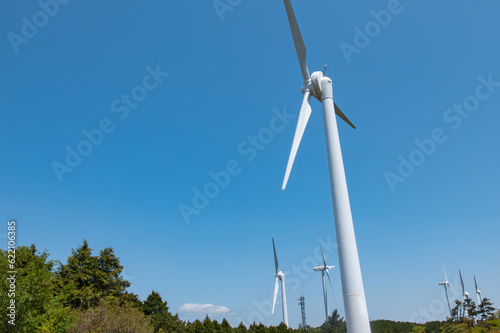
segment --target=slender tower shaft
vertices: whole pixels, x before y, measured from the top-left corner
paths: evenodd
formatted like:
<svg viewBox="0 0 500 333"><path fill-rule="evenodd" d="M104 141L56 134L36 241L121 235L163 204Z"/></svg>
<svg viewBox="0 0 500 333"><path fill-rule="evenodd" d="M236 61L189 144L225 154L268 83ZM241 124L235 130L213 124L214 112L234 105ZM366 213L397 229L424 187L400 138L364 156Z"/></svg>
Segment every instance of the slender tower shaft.
<svg viewBox="0 0 500 333"><path fill-rule="evenodd" d="M288 328L288 321L287 306L286 299L285 282L285 278L284 273L281 277L282 295L282 301L283 317L283 321L286 325Z"/></svg>
<svg viewBox="0 0 500 333"><path fill-rule="evenodd" d="M451 317L452 314L451 307L449 298L447 289L447 285L444 285L446 297L449 310L450 314Z"/></svg>
<svg viewBox="0 0 500 333"><path fill-rule="evenodd" d="M322 274L322 278L323 292L325 311L326 321L328 321L329 317L329 312L327 298L326 280L325 276L325 272L323 269Z"/></svg>
<svg viewBox="0 0 500 333"><path fill-rule="evenodd" d="M343 162L334 106L332 82L330 78L325 77L321 79L322 101L329 166L336 234L338 246L339 260L347 329L348 333L367 333L371 332L358 254L350 206Z"/></svg>

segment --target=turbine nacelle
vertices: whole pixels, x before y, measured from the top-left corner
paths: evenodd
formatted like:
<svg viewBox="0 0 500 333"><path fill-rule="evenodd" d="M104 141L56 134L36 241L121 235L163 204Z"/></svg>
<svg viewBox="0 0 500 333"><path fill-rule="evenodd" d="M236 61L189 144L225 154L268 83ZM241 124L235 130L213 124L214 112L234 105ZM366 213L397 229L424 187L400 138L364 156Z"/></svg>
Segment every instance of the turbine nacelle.
<svg viewBox="0 0 500 333"><path fill-rule="evenodd" d="M322 265L324 266L318 266L313 268L314 271L323 271L334 268L336 266L326 266Z"/></svg>
<svg viewBox="0 0 500 333"><path fill-rule="evenodd" d="M312 96L316 98L319 101L321 101L322 90L321 87L321 81L325 78L324 73L320 71L315 71L312 75L310 79L304 82L304 86L301 88L301 92L304 94L308 91L310 92Z"/></svg>

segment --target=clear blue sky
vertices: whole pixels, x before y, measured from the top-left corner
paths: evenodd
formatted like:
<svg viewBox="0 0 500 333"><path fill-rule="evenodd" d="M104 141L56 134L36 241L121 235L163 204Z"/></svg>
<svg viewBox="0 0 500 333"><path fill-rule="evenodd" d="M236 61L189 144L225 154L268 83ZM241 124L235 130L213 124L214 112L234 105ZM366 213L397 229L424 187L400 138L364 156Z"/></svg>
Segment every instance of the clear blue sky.
<svg viewBox="0 0 500 333"><path fill-rule="evenodd" d="M317 326L324 320L320 274L307 268L318 263L316 232L326 241L335 238L321 105L312 100L313 113L303 139L287 189L282 193L281 185L295 128L295 119L275 120L276 113L297 115L302 98L300 91L302 80L282 1L242 1L219 16L211 1L75 2L46 7L53 17L39 12L43 9L37 1L3 1L0 5L0 122L2 166L0 176L1 247L5 247L6 222L17 219L19 244L48 249L52 258L64 261L85 237L95 252L112 245L125 268L126 277L133 282L130 290L144 298L154 289L160 292L174 313L187 303L217 305L209 311L222 311L232 324L261 318L266 325L281 322L281 307L272 316L268 310L275 282L271 237L275 238L281 268L287 273L287 292L290 323L295 328L301 320L297 297L305 295L308 325ZM328 61L328 74L333 78L335 101L358 128L354 130L338 122L370 319L419 320L445 319L446 312L442 297L443 259L451 282L455 283L461 268L469 292L473 294L473 273L484 295L500 307L499 268L500 130L500 47L498 41L500 3L493 1L365 1L297 1L292 1L307 48L309 71L321 70ZM197 213L183 219L179 205L193 206L194 188L204 192L205 185L213 198L198 201ZM227 169L233 173L222 189L213 187L210 173ZM342 314L339 267L331 270L336 296ZM385 15L382 27L370 11L392 10L390 22ZM330 243L328 264L339 266L336 248ZM73 155L67 164L67 148L87 154L80 160ZM205 317L188 311L180 314L186 320ZM348 44L358 50L347 56L341 49ZM400 167L401 159L414 161L415 167ZM96 146L88 142L83 131L94 134ZM363 40L356 27L370 34ZM414 140L426 143L423 153ZM330 309L337 305L330 296ZM41 27L33 30L33 20Z"/></svg>

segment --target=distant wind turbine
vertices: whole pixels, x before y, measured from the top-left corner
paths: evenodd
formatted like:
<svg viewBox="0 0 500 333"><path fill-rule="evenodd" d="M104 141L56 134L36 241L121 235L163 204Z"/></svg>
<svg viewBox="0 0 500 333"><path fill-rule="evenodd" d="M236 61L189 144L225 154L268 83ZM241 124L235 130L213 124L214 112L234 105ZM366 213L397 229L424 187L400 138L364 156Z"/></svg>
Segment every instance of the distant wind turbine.
<svg viewBox="0 0 500 333"><path fill-rule="evenodd" d="M272 239L273 245L275 267L276 275L275 273L276 280L275 284L274 297L273 301L272 314L274 314L274 312L279 285L278 280L282 281L281 282L282 298L283 318L283 321L286 325L288 328L288 318L286 301L285 280L285 275L282 271L278 271L278 261L275 248L274 238Z"/></svg>
<svg viewBox="0 0 500 333"><path fill-rule="evenodd" d="M450 313L450 317L452 314L452 309L450 303L448 292L448 289L449 287L455 297L455 294L452 289L450 284L447 278L445 267L443 261L443 267L444 271L445 281L438 283L438 285L443 285L445 290L446 297Z"/></svg>
<svg viewBox="0 0 500 333"><path fill-rule="evenodd" d="M313 269L315 271L321 271L322 275L322 281L323 291L324 301L325 311L326 321L328 321L329 317L329 312L327 298L327 291L325 277L325 271L329 281L331 287L333 292L333 289L329 273L329 269L336 267L334 266L327 266L326 262L323 250L322 251L321 241L318 233L318 240L320 247L323 261L323 265L322 266L318 266Z"/></svg>
<svg viewBox="0 0 500 333"><path fill-rule="evenodd" d="M302 104L282 187L283 191L287 184L296 154L312 111L309 102L312 96L322 102L327 149L336 233L337 238L340 269L347 330L350 333L367 333L371 332L365 295L349 200L346 180L337 125L336 114L349 125L355 128L351 122L342 112L333 101L333 84L331 79L325 76L325 72L317 71L310 75L307 65L306 56L306 49L290 0L284 0L285 7L304 82L301 90L304 95ZM321 32L325 32L324 28Z"/></svg>
<svg viewBox="0 0 500 333"><path fill-rule="evenodd" d="M464 283L462 277L460 269L459 272L461 283L462 291L462 295L464 299L464 301L470 298L470 295L465 289Z"/></svg>
<svg viewBox="0 0 500 333"><path fill-rule="evenodd" d="M462 277L461 272L459 269L460 281L461 279L462 295L465 303L469 298L470 300L470 295L465 289L464 283ZM466 316L468 316L468 312L466 309Z"/></svg>
<svg viewBox="0 0 500 333"><path fill-rule="evenodd" d="M474 274L474 276L475 288L478 299L478 305L482 303L482 299L483 300L481 291L478 289L476 279Z"/></svg>

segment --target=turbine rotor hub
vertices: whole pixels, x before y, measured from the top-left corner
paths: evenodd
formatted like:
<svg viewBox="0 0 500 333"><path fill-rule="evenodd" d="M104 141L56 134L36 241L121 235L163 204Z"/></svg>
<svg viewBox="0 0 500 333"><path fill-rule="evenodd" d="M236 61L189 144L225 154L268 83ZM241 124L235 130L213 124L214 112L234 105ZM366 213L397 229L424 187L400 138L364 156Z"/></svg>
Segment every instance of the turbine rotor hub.
<svg viewBox="0 0 500 333"><path fill-rule="evenodd" d="M310 91L312 96L316 98L321 101L322 90L321 85L322 80L325 78L324 73L321 71L317 71L313 73L312 72L311 78L308 80L304 82L304 86L301 88L301 92L304 93L307 91Z"/></svg>
<svg viewBox="0 0 500 333"><path fill-rule="evenodd" d="M312 93L314 97L321 99L322 91L321 86L321 82L324 77L324 73L320 71L317 71L313 73L311 77L312 85Z"/></svg>

